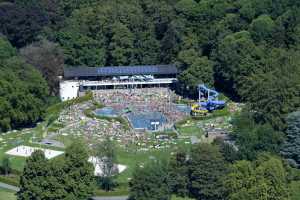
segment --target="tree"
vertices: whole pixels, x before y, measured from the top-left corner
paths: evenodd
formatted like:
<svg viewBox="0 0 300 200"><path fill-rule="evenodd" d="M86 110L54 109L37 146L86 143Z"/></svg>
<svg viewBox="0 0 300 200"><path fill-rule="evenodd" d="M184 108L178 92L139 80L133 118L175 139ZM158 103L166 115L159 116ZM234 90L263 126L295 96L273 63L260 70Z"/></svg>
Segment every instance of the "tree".
<svg viewBox="0 0 300 200"><path fill-rule="evenodd" d="M238 146L240 156L245 159L251 160L255 159L258 153L265 151L275 153L279 153L281 145L284 139L283 133L275 130L273 128L270 124L262 124L256 123L251 114L245 111L238 116L236 116L233 122L234 129L233 136L235 137L237 148Z"/></svg>
<svg viewBox="0 0 300 200"><path fill-rule="evenodd" d="M298 111L289 114L286 121L287 121L287 130L285 131L287 136L287 139L282 147L281 152L284 157L288 159L288 160L293 166L298 167L300 166L300 111Z"/></svg>
<svg viewBox="0 0 300 200"><path fill-rule="evenodd" d="M80 33L75 30L67 30L57 33L57 41L62 47L64 51L65 59L65 63L69 65L76 66L88 66L92 67L99 66L104 66L106 58L105 55L105 51L102 45L102 41L94 39L84 34Z"/></svg>
<svg viewBox="0 0 300 200"><path fill-rule="evenodd" d="M180 150L182 151L177 152L173 157L172 155L169 165L169 179L171 191L178 196L184 197L188 196L189 192L189 187L188 189L189 181L189 168L188 157L185 151Z"/></svg>
<svg viewBox="0 0 300 200"><path fill-rule="evenodd" d="M133 46L134 36L131 32L127 27L127 26L121 23L116 23L112 25L112 36L111 41L109 45L110 55L109 60L110 58L110 63L115 66L122 65L128 65L132 62L133 56Z"/></svg>
<svg viewBox="0 0 300 200"><path fill-rule="evenodd" d="M99 183L101 188L107 191L112 190L113 188L116 184L114 178L115 180L117 173L118 175L118 169L116 164L117 162L114 143L107 137L104 141L97 145L97 146L95 150L95 155L97 159L97 165L99 165L102 172L103 173L99 175L100 177L98 180Z"/></svg>
<svg viewBox="0 0 300 200"><path fill-rule="evenodd" d="M287 174L285 170L284 166L282 162L279 158L267 155L261 155L258 160L251 163L250 161L239 161L232 166L230 172L225 179L224 183L229 193L229 200L246 200L250 199L265 200L288 200L289 198L287 180Z"/></svg>
<svg viewBox="0 0 300 200"><path fill-rule="evenodd" d="M64 56L62 51L58 45L53 43L46 40L43 40L32 44L20 50L20 54L24 57L27 63L32 65L36 67L42 74L48 83L49 89L50 94L55 95L59 95L59 78L63 73L64 60Z"/></svg>
<svg viewBox="0 0 300 200"><path fill-rule="evenodd" d="M190 173L190 191L193 198L204 200L225 199L226 195L225 194L225 189L222 183L222 177L226 174L227 168L226 164L222 155L219 150L218 146L207 144L201 144L192 148L191 155L190 165L189 169Z"/></svg>
<svg viewBox="0 0 300 200"><path fill-rule="evenodd" d="M286 128L285 115L295 110L300 104L300 66L300 60L299 58L300 52L296 51L286 51L282 49L273 49L268 57L265 61L264 69L258 70L257 73L249 75L246 79L244 89L241 93L246 102L248 102L250 109L254 110L254 117L258 123L269 123L277 130L283 131Z"/></svg>
<svg viewBox="0 0 300 200"><path fill-rule="evenodd" d="M9 157L5 156L2 160L2 164L1 168L3 172L4 176L5 175L11 174L10 173L12 169L11 170L11 165Z"/></svg>
<svg viewBox="0 0 300 200"><path fill-rule="evenodd" d="M258 19L253 20L253 21L250 26L250 30L251 34L255 41L259 41L258 42L263 40L267 41L270 40L275 29L275 24L271 17L267 15L262 15L257 18Z"/></svg>
<svg viewBox="0 0 300 200"><path fill-rule="evenodd" d="M29 65L17 57L11 57L11 58L0 61L0 131L6 131L12 128L24 127L25 126L32 125L42 118L47 105L48 89L47 84L39 72Z"/></svg>
<svg viewBox="0 0 300 200"><path fill-rule="evenodd" d="M12 46L6 38L0 35L0 61L6 59L7 59L16 55L16 49L12 47Z"/></svg>
<svg viewBox="0 0 300 200"><path fill-rule="evenodd" d="M0 3L0 32L5 35L12 44L17 47L22 47L29 43L31 43L35 40L37 35L41 33L42 28L48 24L49 20L44 12L36 6L31 6L27 7L12 3Z"/></svg>
<svg viewBox="0 0 300 200"><path fill-rule="evenodd" d="M152 160L154 161L147 163L144 167L137 166L133 173L133 176L129 183L129 200L146 200L150 199L155 200L170 200L171 196L171 192L169 186L169 181L167 169L167 165L163 162L156 160Z"/></svg>
<svg viewBox="0 0 300 200"><path fill-rule="evenodd" d="M225 142L222 138L216 138L213 142L213 144L215 144L219 146L220 150L225 160L226 161L230 163L234 163L235 161L239 160L239 153L237 147L233 146L235 145L230 143Z"/></svg>
<svg viewBox="0 0 300 200"><path fill-rule="evenodd" d="M47 184L46 177L47 177L49 173L48 162L45 157L43 152L41 151L35 151L26 161L26 162L23 173L21 176L20 181L20 189L17 195L18 200L29 200L27 199L37 200L44 199L45 191L48 186L49 188L48 182Z"/></svg>
<svg viewBox="0 0 300 200"><path fill-rule="evenodd" d="M94 194L95 187L94 172L94 168L92 163L88 162L88 152L85 146L82 142L78 141L79 142L75 142L66 149L65 154L63 170L64 171L63 176L61 180L63 185L64 185L64 189L67 193L66 199L85 200L90 197Z"/></svg>
<svg viewBox="0 0 300 200"><path fill-rule="evenodd" d="M264 55L262 51L257 47L255 45L251 38L250 33L246 31L235 33L227 36L222 40L218 47L216 55L216 59L217 63L215 69L217 85L234 98L239 99L242 97L242 93L244 89L246 80L248 76L255 73L255 71L261 68L261 61Z"/></svg>
<svg viewBox="0 0 300 200"><path fill-rule="evenodd" d="M179 76L179 83L185 86L189 88L188 89L185 93L195 94L197 94L197 88L199 84L205 84L211 87L212 87L214 83L213 70L214 63L211 61L206 57L197 57L199 58L195 58L191 65L188 69L182 72Z"/></svg>

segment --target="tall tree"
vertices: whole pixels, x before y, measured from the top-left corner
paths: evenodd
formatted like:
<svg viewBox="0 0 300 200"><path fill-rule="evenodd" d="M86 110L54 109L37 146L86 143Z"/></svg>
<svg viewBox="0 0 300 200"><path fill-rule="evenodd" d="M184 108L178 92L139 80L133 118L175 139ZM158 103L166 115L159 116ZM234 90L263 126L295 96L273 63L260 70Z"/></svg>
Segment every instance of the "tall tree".
<svg viewBox="0 0 300 200"><path fill-rule="evenodd" d="M0 60L0 131L6 131L12 128L16 128L25 126L32 125L41 119L47 105L48 89L47 85L45 81L41 76L41 74L30 65L27 64L18 57L14 56L15 54L13 53L14 49L10 46L7 50L3 57L6 53L6 58ZM0 48L2 50L2 44Z"/></svg>
<svg viewBox="0 0 300 200"><path fill-rule="evenodd" d="M11 162L9 158L10 157L5 156L2 160L1 171L2 171L4 175L6 175L10 174L12 169L11 166Z"/></svg>
<svg viewBox="0 0 300 200"><path fill-rule="evenodd" d="M287 139L282 147L281 151L283 156L289 160L292 165L296 167L300 167L300 111L298 111L289 114L286 121L287 121L287 129L286 131Z"/></svg>
<svg viewBox="0 0 300 200"><path fill-rule="evenodd" d="M263 58L263 53L254 43L251 38L250 33L246 31L235 33L227 36L222 40L218 47L216 55L217 64L215 69L217 81L217 85L232 96L233 98L240 99L245 86L244 84L248 76L252 74L257 70L261 68L261 61Z"/></svg>
<svg viewBox="0 0 300 200"><path fill-rule="evenodd" d="M270 156L262 155L264 156L260 156L258 160L252 163L248 161L239 161L232 166L231 171L225 179L224 184L228 190L230 200L245 200L249 199L266 200L288 200L289 198L288 188L287 181L287 174L285 170L282 162L279 158Z"/></svg>
<svg viewBox="0 0 300 200"><path fill-rule="evenodd" d="M235 137L236 143L238 147L240 156L245 159L249 159L252 160L256 158L257 154L261 152L266 151L274 153L279 153L282 143L284 139L284 136L282 132L276 131L273 128L270 124L260 124L255 122L252 115L246 111L235 117L233 121L234 129L233 136Z"/></svg>
<svg viewBox="0 0 300 200"><path fill-rule="evenodd" d="M102 172L102 174L99 174L100 178L98 180L99 183L101 188L107 191L112 190L115 185L116 185L115 180L117 173L118 175L117 161L115 149L115 144L114 146L113 140L112 142L108 136L104 141L97 145L95 150L95 154L97 161L97 165L99 165Z"/></svg>
<svg viewBox="0 0 300 200"><path fill-rule="evenodd" d="M188 155L182 150L178 152L173 156L172 155L169 165L169 177L171 192L179 196L184 197L188 196L189 192L189 170Z"/></svg>
<svg viewBox="0 0 300 200"><path fill-rule="evenodd" d="M112 36L111 41L109 45L110 55L109 59L111 64L116 66L121 65L128 65L132 62L133 56L133 46L134 36L128 28L127 26L121 23L116 23L112 25Z"/></svg>
<svg viewBox="0 0 300 200"><path fill-rule="evenodd" d="M61 179L63 182L64 188L67 193L66 199L85 200L90 197L94 194L95 187L94 172L94 168L92 163L88 162L88 151L85 146L86 145L79 141L75 142L66 149L65 154L65 163L63 167L64 172L65 176Z"/></svg>
<svg viewBox="0 0 300 200"><path fill-rule="evenodd" d="M197 95L197 88L199 84L205 84L211 87L214 85L214 81L213 70L214 62L210 61L207 57L199 57L194 60L189 68L181 73L178 78L180 83L181 84L185 86L185 88L189 88L183 92L187 94L191 94Z"/></svg>
<svg viewBox="0 0 300 200"><path fill-rule="evenodd" d="M283 130L286 128L285 115L293 111L300 106L300 61L299 57L300 53L299 51L288 51L281 49L273 49L269 55L265 62L264 68L258 71L257 73L249 75L246 79L244 89L241 93L244 99L248 102L251 109L255 111L254 115L257 121L261 123L269 123L277 130Z"/></svg>
<svg viewBox="0 0 300 200"><path fill-rule="evenodd" d="M41 33L43 27L49 24L49 19L46 14L38 7L34 5L28 7L12 3L0 3L0 32L5 35L6 35L9 40L14 46L18 47L22 47L29 43L33 42L36 38L37 35Z"/></svg>
<svg viewBox="0 0 300 200"><path fill-rule="evenodd" d="M26 161L25 167L20 179L20 189L17 195L18 200L29 200L27 199L37 200L44 199L45 192L47 187L49 186L47 183L46 178L49 174L49 167L48 162L44 155L45 154L41 151L35 151Z"/></svg>
<svg viewBox="0 0 300 200"><path fill-rule="evenodd" d="M190 191L193 198L204 200L225 199L226 197L225 189L222 183L222 179L227 171L227 167L223 157L219 150L218 146L213 145L209 144L201 144L194 147L191 152L191 158L189 170L190 170Z"/></svg>
<svg viewBox="0 0 300 200"><path fill-rule="evenodd" d="M129 183L129 200L146 200L150 199L155 200L170 200L171 196L169 185L168 186L169 180L167 170L167 165L160 161L155 160L146 164L144 167L137 166L134 171L132 179Z"/></svg>
<svg viewBox="0 0 300 200"><path fill-rule="evenodd" d="M20 50L20 54L25 58L26 62L36 67L42 74L46 80L48 84L49 88L49 92L53 95L59 95L59 76L63 76L64 57L63 53L58 45L53 43L46 40L43 40L32 44Z"/></svg>

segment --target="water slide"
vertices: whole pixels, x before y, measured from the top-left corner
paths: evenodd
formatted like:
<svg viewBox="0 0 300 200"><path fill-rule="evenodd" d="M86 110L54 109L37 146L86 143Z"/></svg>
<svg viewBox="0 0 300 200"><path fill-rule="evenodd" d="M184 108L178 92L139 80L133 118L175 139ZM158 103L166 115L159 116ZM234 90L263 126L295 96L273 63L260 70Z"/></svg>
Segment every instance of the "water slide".
<svg viewBox="0 0 300 200"><path fill-rule="evenodd" d="M224 108L226 106L226 102L224 101L218 100L219 93L215 90L211 89L207 87L203 84L199 85L198 86L199 98L199 102L191 107L192 111L192 113L197 113L201 108L202 110L204 109L208 111L212 111Z"/></svg>

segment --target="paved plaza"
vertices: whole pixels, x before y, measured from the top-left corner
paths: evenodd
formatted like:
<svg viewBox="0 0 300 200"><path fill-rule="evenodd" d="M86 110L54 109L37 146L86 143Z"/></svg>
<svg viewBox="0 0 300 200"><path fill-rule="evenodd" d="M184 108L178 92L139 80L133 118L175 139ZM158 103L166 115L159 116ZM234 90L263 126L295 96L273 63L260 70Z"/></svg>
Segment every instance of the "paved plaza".
<svg viewBox="0 0 300 200"><path fill-rule="evenodd" d="M26 146L21 145L21 146L16 147L6 152L7 155L18 156L23 157L27 157L31 156L31 154L35 151L40 150L44 152L47 159L51 159L60 155L64 153L63 151L59 151L47 149L34 147Z"/></svg>

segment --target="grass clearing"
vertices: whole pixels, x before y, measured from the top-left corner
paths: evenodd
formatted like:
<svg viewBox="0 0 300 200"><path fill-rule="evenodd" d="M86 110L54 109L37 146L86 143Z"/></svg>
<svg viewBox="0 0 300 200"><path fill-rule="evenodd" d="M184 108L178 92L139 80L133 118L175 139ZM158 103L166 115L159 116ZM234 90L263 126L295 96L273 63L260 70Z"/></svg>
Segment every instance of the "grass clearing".
<svg viewBox="0 0 300 200"><path fill-rule="evenodd" d="M14 191L12 191L5 189L0 188L0 199L3 200L15 200L17 199Z"/></svg>
<svg viewBox="0 0 300 200"><path fill-rule="evenodd" d="M299 200L300 198L300 181L294 181L290 183L290 190L291 196L291 200Z"/></svg>

